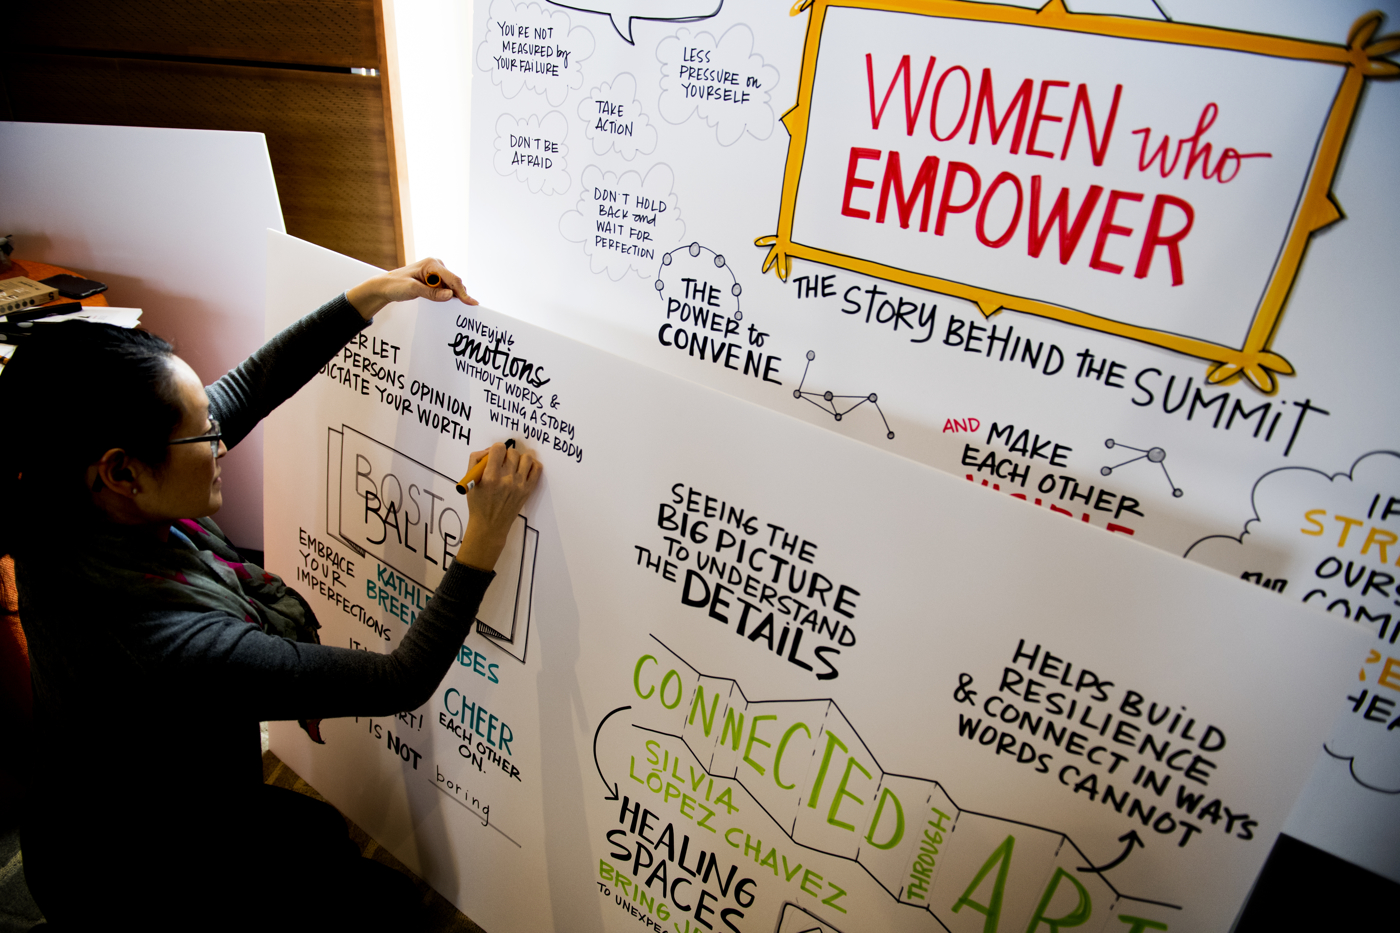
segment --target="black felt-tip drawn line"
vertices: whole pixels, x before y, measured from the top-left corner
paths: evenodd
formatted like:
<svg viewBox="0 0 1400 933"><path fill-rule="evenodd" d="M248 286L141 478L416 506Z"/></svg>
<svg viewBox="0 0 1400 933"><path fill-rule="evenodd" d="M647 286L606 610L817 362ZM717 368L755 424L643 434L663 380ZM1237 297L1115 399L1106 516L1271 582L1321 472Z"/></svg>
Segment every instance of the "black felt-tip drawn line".
<svg viewBox="0 0 1400 933"><path fill-rule="evenodd" d="M617 781L609 785L603 772L598 758L597 747L598 738L601 733L603 726L610 717L619 712L631 709L630 704L613 710L603 717L595 731L593 743L593 754L596 767L605 787L610 791L611 796L604 796L605 800L617 801L619 798Z"/></svg>
<svg viewBox="0 0 1400 933"><path fill-rule="evenodd" d="M1341 755L1334 752L1324 743L1323 748L1328 755L1336 759L1348 762L1348 766L1351 777L1358 784L1374 792L1392 795L1400 794L1400 789L1391 790L1372 785L1362 780L1355 772L1355 756Z"/></svg>
<svg viewBox="0 0 1400 933"><path fill-rule="evenodd" d="M481 813L457 798L444 788L439 786L435 780L430 779L428 783L455 803L472 813L482 820L484 826L488 826L504 837L518 848L522 848L521 844L505 833L494 824L490 822L489 817Z"/></svg>
<svg viewBox="0 0 1400 933"><path fill-rule="evenodd" d="M1125 861L1136 846L1146 846L1135 830L1131 830L1118 838L1118 842L1126 842L1126 846L1123 852L1115 859L1105 865L1097 867L1089 866L1078 867L1076 871L1090 873L1100 873L1110 870Z"/></svg>

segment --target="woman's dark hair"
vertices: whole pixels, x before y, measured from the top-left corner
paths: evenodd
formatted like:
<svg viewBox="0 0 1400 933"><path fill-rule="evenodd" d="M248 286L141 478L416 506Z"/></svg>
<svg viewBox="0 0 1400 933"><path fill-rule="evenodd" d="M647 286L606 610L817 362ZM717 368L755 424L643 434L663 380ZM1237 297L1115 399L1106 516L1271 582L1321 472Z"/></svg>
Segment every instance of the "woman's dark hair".
<svg viewBox="0 0 1400 933"><path fill-rule="evenodd" d="M79 518L91 508L83 471L110 449L117 448L151 466L161 466L168 456L167 441L182 417L170 361L174 351L167 341L146 331L85 322L35 324L35 335L23 338L0 377L0 501L10 513L0 524L0 554L12 553L45 532Z"/></svg>

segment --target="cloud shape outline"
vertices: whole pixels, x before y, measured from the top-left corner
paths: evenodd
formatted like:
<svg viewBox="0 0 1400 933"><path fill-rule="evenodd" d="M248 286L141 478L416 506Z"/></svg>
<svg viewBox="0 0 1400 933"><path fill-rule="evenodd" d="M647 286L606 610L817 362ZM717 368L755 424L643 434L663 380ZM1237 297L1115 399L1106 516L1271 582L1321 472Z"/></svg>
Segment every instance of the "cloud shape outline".
<svg viewBox="0 0 1400 933"><path fill-rule="evenodd" d="M567 137L568 123L563 114L557 111L551 111L543 117L531 115L523 121L508 113L503 113L498 117L495 128L493 167L498 174L508 177L513 176L528 187L531 193L541 193L550 196L567 192L571 185L571 177L567 170L568 147L562 142ZM506 142L510 135L519 135L522 128L530 138L546 138L559 144L559 151L542 157L557 157L557 163L545 168L537 168L527 165L512 164L518 151Z"/></svg>
<svg viewBox="0 0 1400 933"><path fill-rule="evenodd" d="M615 150L625 161L631 161L641 154L650 154L657 146L658 134L637 97L637 82L632 74L624 72L617 75L611 83L604 83L594 87L579 103L578 114L585 127L585 136L591 140L594 153L601 156ZM622 102L623 113L631 113L631 136L617 135L598 130L598 123L612 118L598 112L597 105L598 100Z"/></svg>
<svg viewBox="0 0 1400 933"><path fill-rule="evenodd" d="M629 170L621 174L603 171L596 164L585 167L580 177L581 188L576 207L560 216L559 231L566 240L581 243L590 263L590 271L595 274L605 274L613 281L619 281L632 271L645 281L654 278L657 256L681 241L686 229L675 188L674 171L665 163L655 163L643 177L638 170ZM631 257L605 250L594 249L589 222L594 219L588 208L595 202L589 195L597 188L627 189L664 202L668 205L665 218L658 216L652 257Z"/></svg>
<svg viewBox="0 0 1400 933"><path fill-rule="evenodd" d="M492 83L500 87L504 98L513 99L525 88L544 95L552 107L560 107L570 91L582 87L584 80L581 62L589 58L595 49L593 33L584 26L572 26L568 14L560 10L546 9L538 3L516 3L511 0L493 0L487 19L487 25L483 40L477 49L476 62L478 68L490 75ZM557 77L516 71L502 71L495 66L495 54L504 38L499 25L504 20L520 21L521 17L532 15L538 20L529 24L553 29L557 35L549 41L557 48L566 47L570 53L564 71L567 75Z"/></svg>
<svg viewBox="0 0 1400 933"><path fill-rule="evenodd" d="M717 42L712 34L704 32L694 34L683 28L657 45L657 57L661 64L661 92L658 105L662 118L673 124L684 123L696 114L715 131L718 143L725 147L735 144L746 132L761 142L771 136L777 121L771 102L772 92L780 82L779 71L753 52L754 38L751 28L741 23L730 27ZM743 104L714 103L686 98L679 75L670 73L667 68L681 63L686 44L705 45L715 55L713 63L744 77L752 76L759 78L760 86L752 90L750 101Z"/></svg>

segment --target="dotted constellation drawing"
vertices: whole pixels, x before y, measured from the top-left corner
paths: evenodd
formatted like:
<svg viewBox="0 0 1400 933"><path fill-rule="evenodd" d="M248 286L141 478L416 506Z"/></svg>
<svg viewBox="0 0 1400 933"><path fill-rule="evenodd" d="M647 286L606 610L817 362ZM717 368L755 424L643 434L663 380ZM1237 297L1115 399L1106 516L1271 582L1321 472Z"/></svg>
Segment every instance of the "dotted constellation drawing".
<svg viewBox="0 0 1400 933"><path fill-rule="evenodd" d="M1160 465L1172 491L1173 497L1180 498L1184 493L1182 489L1174 485L1164 463L1167 454L1163 448L1155 447L1145 450L1129 446L1116 441L1110 438L1105 440L1105 447L1110 449L1121 447L1138 452L1141 456L1135 457L1113 466L1103 466L1100 471L1103 476L1109 476L1115 470L1134 462L1144 459Z"/></svg>
<svg viewBox="0 0 1400 933"><path fill-rule="evenodd" d="M715 267L723 269L728 273L732 284L729 290L735 301L735 310L732 315L737 322L742 320L742 312L738 311L738 299L742 292L742 288L735 277L732 270L728 267L724 256L709 248L703 246L697 242L692 242L689 246L676 248L662 255L661 262L662 267L672 266L674 255L683 251L693 258L699 258L702 252L712 253ZM659 293L665 290L666 284L659 271L654 284L655 290Z"/></svg>
<svg viewBox="0 0 1400 933"><path fill-rule="evenodd" d="M841 421L844 415L867 402L872 403L884 423L888 439L893 439L896 435L889 427L888 422L878 404L877 393L871 393L867 395L836 395L829 391L822 392L804 391L802 387L805 383L806 376L815 357L815 352L809 350L806 355L807 364L804 368L804 373L798 389L794 390L793 395L796 399L805 399L819 408L832 415L835 421ZM838 400L847 407L838 408ZM849 404L845 404L850 400L856 400Z"/></svg>

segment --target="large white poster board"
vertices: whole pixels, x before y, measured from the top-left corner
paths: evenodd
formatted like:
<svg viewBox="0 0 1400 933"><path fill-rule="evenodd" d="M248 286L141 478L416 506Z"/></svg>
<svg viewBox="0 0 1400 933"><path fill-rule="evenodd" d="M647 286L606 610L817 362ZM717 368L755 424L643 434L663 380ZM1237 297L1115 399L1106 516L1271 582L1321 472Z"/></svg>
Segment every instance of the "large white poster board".
<svg viewBox="0 0 1400 933"><path fill-rule="evenodd" d="M16 258L55 264L109 285L112 305L141 309L144 326L174 342L183 358L211 379L236 366L260 344L264 283L259 257L265 229L285 230L266 140L261 133L145 127L0 122L0 164L5 171L0 226L15 237ZM240 547L262 548L262 432L256 429L224 462L223 485L237 505L222 516L222 526Z"/></svg>
<svg viewBox="0 0 1400 933"><path fill-rule="evenodd" d="M1400 142L1400 70L1381 20L1352 3L1275 3L1246 14L1229 5L1137 4L1151 19L1109 15L1103 4L1002 5L931 0L824 0L795 4L652 4L481 0L474 15L471 282L484 301L571 336L993 489L1043 511L1222 569L1279 595L1350 620L1375 640L1361 656L1347 732L1330 742L1294 831L1314 843L1400 881L1400 569L1400 412L1377 387L1400 348L1390 281L1400 210L1393 155Z"/></svg>
<svg viewBox="0 0 1400 933"><path fill-rule="evenodd" d="M547 472L518 523L491 596L449 675L425 706L392 719L324 721L320 746L292 725L274 725L273 749L313 785L487 929L795 931L1036 929L1046 923L1101 929L1219 930L1229 925L1288 814L1367 641L1363 632L1198 565L1073 524L927 467L638 365L486 309L453 304L389 309L268 421L268 565L296 583L319 614L324 643L384 652L399 642L436 581L460 531L465 504L451 487L471 449L512 435L535 448ZM269 329L276 329L373 270L296 240L269 233Z"/></svg>

